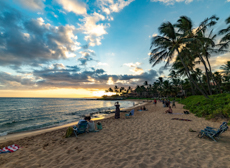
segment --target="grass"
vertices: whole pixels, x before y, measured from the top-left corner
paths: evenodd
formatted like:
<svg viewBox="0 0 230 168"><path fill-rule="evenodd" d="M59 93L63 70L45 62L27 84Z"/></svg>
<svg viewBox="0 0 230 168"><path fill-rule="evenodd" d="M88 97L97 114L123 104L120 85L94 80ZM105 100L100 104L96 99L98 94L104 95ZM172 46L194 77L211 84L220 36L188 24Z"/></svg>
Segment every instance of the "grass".
<svg viewBox="0 0 230 168"><path fill-rule="evenodd" d="M178 102L185 105L185 109L187 109L194 114L199 117L205 117L206 119L217 118L222 118L229 119L230 117L230 94L228 93L221 93L223 94L218 94L210 96L211 99L207 99L203 96L200 95L192 96L189 97L184 99L176 99ZM229 120L229 124L230 126L230 122Z"/></svg>

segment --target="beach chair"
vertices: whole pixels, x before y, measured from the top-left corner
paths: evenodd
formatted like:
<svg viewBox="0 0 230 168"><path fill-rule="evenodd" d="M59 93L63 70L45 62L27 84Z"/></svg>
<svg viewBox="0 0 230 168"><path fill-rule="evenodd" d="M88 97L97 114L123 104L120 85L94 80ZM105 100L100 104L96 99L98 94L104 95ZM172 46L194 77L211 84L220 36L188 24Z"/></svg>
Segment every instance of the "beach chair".
<svg viewBox="0 0 230 168"><path fill-rule="evenodd" d="M78 127L74 127L73 130L76 137L77 137L78 134L81 134L86 132L88 124L87 121L81 121L78 125Z"/></svg>
<svg viewBox="0 0 230 168"><path fill-rule="evenodd" d="M134 115L134 109L129 112L131 113L125 114L126 119L127 118L128 118Z"/></svg>
<svg viewBox="0 0 230 168"><path fill-rule="evenodd" d="M219 129L223 129L226 128L227 124L227 122L223 122L220 126ZM204 129L208 129L217 131L218 129L217 128L209 127L208 126Z"/></svg>
<svg viewBox="0 0 230 168"><path fill-rule="evenodd" d="M216 130L217 129L210 127L206 127L203 131L202 129L198 135L198 137L202 138L202 137L206 136L210 138L216 142L217 142L215 138L219 138L220 134L221 134L227 130L228 128L227 124L225 121L220 127L220 128Z"/></svg>

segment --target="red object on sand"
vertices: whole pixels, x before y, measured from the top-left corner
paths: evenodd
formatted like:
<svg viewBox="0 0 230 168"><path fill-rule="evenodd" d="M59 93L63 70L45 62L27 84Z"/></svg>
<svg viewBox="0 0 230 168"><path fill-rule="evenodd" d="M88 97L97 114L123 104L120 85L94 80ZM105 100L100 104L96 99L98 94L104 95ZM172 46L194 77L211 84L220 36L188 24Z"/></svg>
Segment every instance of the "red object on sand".
<svg viewBox="0 0 230 168"><path fill-rule="evenodd" d="M19 145L14 144L13 145L6 147L5 147L1 149L0 150L0 154L3 153L11 153L16 151L22 147L17 146Z"/></svg>

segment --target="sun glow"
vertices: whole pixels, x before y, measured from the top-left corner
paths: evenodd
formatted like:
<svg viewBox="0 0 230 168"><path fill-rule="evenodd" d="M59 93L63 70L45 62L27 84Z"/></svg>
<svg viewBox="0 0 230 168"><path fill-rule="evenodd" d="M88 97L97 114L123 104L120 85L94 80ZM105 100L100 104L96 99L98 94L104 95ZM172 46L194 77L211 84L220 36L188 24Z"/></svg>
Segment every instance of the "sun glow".
<svg viewBox="0 0 230 168"><path fill-rule="evenodd" d="M102 97L103 95L110 96L117 94L112 92L98 91L94 91L93 94L93 96L98 97Z"/></svg>

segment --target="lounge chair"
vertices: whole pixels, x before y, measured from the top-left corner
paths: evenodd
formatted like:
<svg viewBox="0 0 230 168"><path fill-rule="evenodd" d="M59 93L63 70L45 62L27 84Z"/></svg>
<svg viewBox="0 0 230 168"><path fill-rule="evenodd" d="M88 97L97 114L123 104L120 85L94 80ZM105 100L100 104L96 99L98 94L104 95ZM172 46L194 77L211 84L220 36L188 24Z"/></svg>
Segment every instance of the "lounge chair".
<svg viewBox="0 0 230 168"><path fill-rule="evenodd" d="M127 118L129 118L129 117L134 115L134 109L129 112L131 113L125 114L126 119Z"/></svg>
<svg viewBox="0 0 230 168"><path fill-rule="evenodd" d="M227 122L223 122L220 126L219 129L221 129L226 128L227 124ZM212 127L208 127L208 126L204 129L208 129L217 131L218 129Z"/></svg>
<svg viewBox="0 0 230 168"><path fill-rule="evenodd" d="M81 121L78 125L78 127L74 127L73 130L76 137L77 137L78 134L81 134L86 132L88 124L87 121Z"/></svg>
<svg viewBox="0 0 230 168"><path fill-rule="evenodd" d="M215 128L210 127L206 127L203 131L202 129L198 135L198 137L202 138L202 137L206 136L210 138L216 142L217 142L215 138L219 138L220 134L221 134L227 130L228 128L227 124L225 121L220 127L219 129L215 130Z"/></svg>

